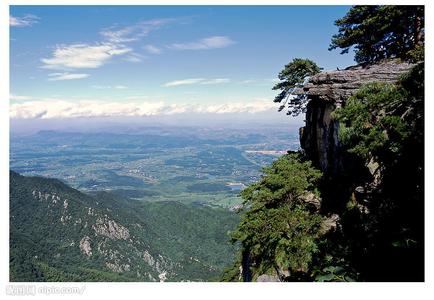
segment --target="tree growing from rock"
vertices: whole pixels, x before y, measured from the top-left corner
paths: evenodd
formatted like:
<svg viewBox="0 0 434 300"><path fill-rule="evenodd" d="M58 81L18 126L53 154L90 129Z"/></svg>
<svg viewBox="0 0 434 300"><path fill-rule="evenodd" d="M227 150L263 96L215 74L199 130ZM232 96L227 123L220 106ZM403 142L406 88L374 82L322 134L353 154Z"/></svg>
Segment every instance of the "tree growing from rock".
<svg viewBox="0 0 434 300"><path fill-rule="evenodd" d="M308 59L295 58L292 62L288 63L278 75L280 82L275 85L272 89L282 91L275 97L274 102L283 104L279 108L279 112L287 108L287 114L295 116L305 112L307 97L303 95L292 95L294 89L301 88L308 78L320 72L321 68L316 63Z"/></svg>
<svg viewBox="0 0 434 300"><path fill-rule="evenodd" d="M248 186L241 194L244 200L244 207L239 226L232 234L233 242L241 242L241 253L248 253L248 260L250 264L244 272L249 272L254 280L261 274L278 274L282 280L294 280L300 276L309 276L308 272L314 255L318 250L317 244L323 230L324 217L317 213L318 208L306 201L306 195L319 196L315 186L321 176L321 172L313 167L310 162L302 161L299 154L289 154L279 158L270 166L263 169L264 174L261 180ZM239 277L236 265L230 276L226 275L226 280L233 280ZM241 264L246 265L245 261Z"/></svg>

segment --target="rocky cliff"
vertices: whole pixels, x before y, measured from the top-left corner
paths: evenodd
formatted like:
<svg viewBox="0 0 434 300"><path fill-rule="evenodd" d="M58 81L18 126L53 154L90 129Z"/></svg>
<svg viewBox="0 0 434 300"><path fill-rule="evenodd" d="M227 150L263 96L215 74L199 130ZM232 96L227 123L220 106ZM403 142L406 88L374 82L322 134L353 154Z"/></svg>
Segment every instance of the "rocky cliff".
<svg viewBox="0 0 434 300"><path fill-rule="evenodd" d="M303 87L294 91L293 94L306 96L308 100L305 119L305 126L300 129L300 144L307 157L322 171L324 175L318 187L321 192L321 199L316 200L316 212L324 217L323 226L326 233L337 241L353 236L359 246L359 237L365 237L367 232L375 232L376 225L379 219L377 215L370 215L366 199L367 192L364 187L365 182L375 182L378 166L375 162L370 162L367 167L366 162L344 150L339 140L339 123L332 118L332 112L337 108L344 105L350 96L357 92L360 87L366 83L377 82L393 83L398 81L402 75L410 70L413 65L396 61L391 61L369 66L355 66L340 70L323 72L311 77ZM260 274L255 281L283 281L288 280L289 273L284 274L285 270L276 269L275 274ZM249 282L252 278L248 268L249 261L248 253L243 253L243 280ZM350 202L356 208L349 213L346 206Z"/></svg>
<svg viewBox="0 0 434 300"><path fill-rule="evenodd" d="M305 127L300 129L300 143L307 156L326 174L333 176L342 173L345 163L342 155L338 138L338 132L339 124L331 118L331 114L336 108L344 104L347 99L353 94L364 84L372 82L396 82L402 74L410 70L413 65L406 63L402 63L395 61L390 61L385 63L368 66L354 66L341 70L322 72L312 77L304 87L295 91L295 94L302 95L307 95L309 101L307 107L305 122Z"/></svg>

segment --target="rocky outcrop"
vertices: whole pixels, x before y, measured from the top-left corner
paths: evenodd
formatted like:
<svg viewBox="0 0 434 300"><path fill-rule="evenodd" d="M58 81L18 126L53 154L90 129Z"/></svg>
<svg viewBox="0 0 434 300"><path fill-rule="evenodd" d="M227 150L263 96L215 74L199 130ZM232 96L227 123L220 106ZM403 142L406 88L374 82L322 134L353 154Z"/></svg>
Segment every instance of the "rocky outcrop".
<svg viewBox="0 0 434 300"><path fill-rule="evenodd" d="M82 253L89 257L92 256L92 251L90 241L90 239L87 235L80 240L79 247Z"/></svg>
<svg viewBox="0 0 434 300"><path fill-rule="evenodd" d="M314 209L315 211L319 211L321 206L321 198L314 194L314 193L309 192L304 195L300 196L300 199L306 203L307 204L311 205Z"/></svg>
<svg viewBox="0 0 434 300"><path fill-rule="evenodd" d="M340 219L339 215L335 214L332 214L332 215L326 218L325 219L322 225L322 232L326 233L332 230L336 229L339 223Z"/></svg>
<svg viewBox="0 0 434 300"><path fill-rule="evenodd" d="M123 226L117 223L113 220L108 219L106 215L103 220L103 218L98 218L96 221L95 225L93 225L93 229L94 229L96 233L107 237L111 239L117 239L117 240L121 239L126 240L130 238L129 230Z"/></svg>
<svg viewBox="0 0 434 300"><path fill-rule="evenodd" d="M383 82L392 83L397 81L402 74L410 70L413 65L406 63L400 63L396 61L391 61L380 64L367 66L354 66L341 70L322 72L310 78L308 82L301 88L293 92L297 95L306 95L309 100L306 113L306 126L300 129L300 143L307 156L324 172L331 175L342 173L344 165L338 137L339 124L331 118L331 114L336 108L340 106L364 84L372 82Z"/></svg>
<svg viewBox="0 0 434 300"><path fill-rule="evenodd" d="M280 280L278 276L274 275L271 275L263 274L259 276L258 277L256 281L257 282L280 282Z"/></svg>
<svg viewBox="0 0 434 300"><path fill-rule="evenodd" d="M386 82L391 83L396 82L401 75L411 69L414 65L407 63L400 63L396 61L390 61L380 64L365 66L352 66L342 70L322 72L310 78L306 85L304 85L302 89L295 91L296 94L307 94L309 98L319 97L321 100L335 103L340 101L344 101L356 91L364 84L372 82Z"/></svg>
<svg viewBox="0 0 434 300"><path fill-rule="evenodd" d="M112 271L118 273L129 272L131 268L132 267L128 264L120 264L119 261L115 261L114 263L108 262L106 262L106 267Z"/></svg>

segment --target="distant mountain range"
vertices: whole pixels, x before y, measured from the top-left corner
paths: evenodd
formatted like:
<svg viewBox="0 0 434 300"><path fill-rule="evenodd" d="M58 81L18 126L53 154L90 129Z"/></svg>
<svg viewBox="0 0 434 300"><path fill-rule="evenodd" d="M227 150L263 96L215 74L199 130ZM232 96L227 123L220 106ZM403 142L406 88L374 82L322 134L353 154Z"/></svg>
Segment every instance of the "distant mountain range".
<svg viewBox="0 0 434 300"><path fill-rule="evenodd" d="M202 281L217 280L222 270L234 260L235 247L228 242L228 232L236 226L239 220L236 214L228 210L183 204L176 202L150 202L134 200L105 192L88 195L70 187L58 180L39 177L24 177L11 170L10 175L10 281Z"/></svg>

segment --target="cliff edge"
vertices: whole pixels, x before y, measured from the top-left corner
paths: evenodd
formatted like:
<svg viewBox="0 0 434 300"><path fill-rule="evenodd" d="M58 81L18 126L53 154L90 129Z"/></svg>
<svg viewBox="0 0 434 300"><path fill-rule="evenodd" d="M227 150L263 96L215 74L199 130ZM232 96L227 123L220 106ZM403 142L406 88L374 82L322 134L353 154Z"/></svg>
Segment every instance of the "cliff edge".
<svg viewBox="0 0 434 300"><path fill-rule="evenodd" d="M396 61L389 61L379 64L364 66L354 66L341 70L323 72L311 77L307 83L301 88L293 92L297 95L306 95L309 101L307 107L305 121L305 126L300 129L300 141L301 147L309 159L326 174L332 175L343 174L345 162L341 152L338 136L339 123L331 119L331 114L336 108L340 106L364 84L372 82L383 82L392 83L397 81L401 75L409 71L414 65L407 63L403 63Z"/></svg>

